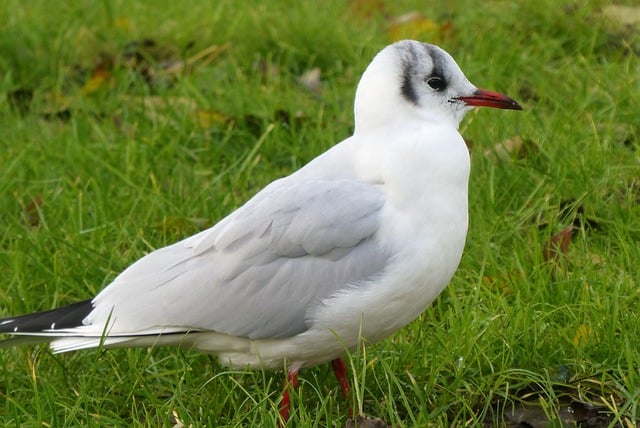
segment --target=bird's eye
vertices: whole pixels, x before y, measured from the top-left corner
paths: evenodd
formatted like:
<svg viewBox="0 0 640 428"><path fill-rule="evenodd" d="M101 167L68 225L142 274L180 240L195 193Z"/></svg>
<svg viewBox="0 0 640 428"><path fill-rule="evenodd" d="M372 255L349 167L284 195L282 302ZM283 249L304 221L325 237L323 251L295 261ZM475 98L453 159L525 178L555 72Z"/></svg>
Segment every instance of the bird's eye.
<svg viewBox="0 0 640 428"><path fill-rule="evenodd" d="M435 90L440 91L444 90L446 87L446 83L444 79L440 77L431 77L426 80L426 82L431 88Z"/></svg>

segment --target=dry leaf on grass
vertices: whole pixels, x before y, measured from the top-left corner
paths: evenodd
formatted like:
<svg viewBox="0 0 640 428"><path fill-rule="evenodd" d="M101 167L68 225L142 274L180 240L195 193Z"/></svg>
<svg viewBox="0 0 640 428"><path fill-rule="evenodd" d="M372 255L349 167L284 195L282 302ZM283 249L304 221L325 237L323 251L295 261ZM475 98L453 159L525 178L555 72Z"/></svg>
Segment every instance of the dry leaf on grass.
<svg viewBox="0 0 640 428"><path fill-rule="evenodd" d="M484 150L484 155L489 158L494 158L501 161L507 161L526 158L531 153L535 152L537 149L536 145L532 140L524 139L519 135L501 142L495 144L493 148Z"/></svg>
<svg viewBox="0 0 640 428"><path fill-rule="evenodd" d="M108 69L104 68L95 68L91 74L90 78L88 79L80 90L81 95L90 95L96 92L105 86L112 78L112 74Z"/></svg>
<svg viewBox="0 0 640 428"><path fill-rule="evenodd" d="M317 94L321 92L322 87L321 76L321 71L320 67L314 67L303 74L298 78L298 82L304 87L310 91Z"/></svg>
<svg viewBox="0 0 640 428"><path fill-rule="evenodd" d="M441 24L427 17L421 13L416 11L412 11L400 16L395 17L389 21L388 26L389 39L393 42L405 39L424 40L429 40L435 44L450 36L454 28L452 22L448 21Z"/></svg>
<svg viewBox="0 0 640 428"><path fill-rule="evenodd" d="M577 329L571 342L577 347L581 346L590 341L593 337L591 326L584 324L580 324Z"/></svg>
<svg viewBox="0 0 640 428"><path fill-rule="evenodd" d="M620 24L630 26L640 26L640 7L636 6L616 5L608 5L603 7L602 11L602 15L610 19L615 21Z"/></svg>
<svg viewBox="0 0 640 428"><path fill-rule="evenodd" d="M560 257L566 255L574 232L574 225L570 224L566 228L552 236L549 241L546 242L543 248L543 257L545 261L558 261Z"/></svg>
<svg viewBox="0 0 640 428"><path fill-rule="evenodd" d="M44 198L38 194L33 197L27 204L22 206L22 214L21 219L23 223L32 227L36 227L40 225L42 217L42 209L45 204Z"/></svg>
<svg viewBox="0 0 640 428"><path fill-rule="evenodd" d="M173 410L172 413L170 420L171 426L173 428L192 428L193 425L185 425L183 421L180 418L176 410Z"/></svg>

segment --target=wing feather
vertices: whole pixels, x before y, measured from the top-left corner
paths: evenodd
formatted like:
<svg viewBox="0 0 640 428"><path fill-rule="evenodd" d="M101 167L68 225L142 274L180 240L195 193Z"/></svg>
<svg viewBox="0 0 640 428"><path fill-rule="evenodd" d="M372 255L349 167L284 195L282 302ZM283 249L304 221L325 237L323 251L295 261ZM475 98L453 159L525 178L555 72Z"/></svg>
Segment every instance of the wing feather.
<svg viewBox="0 0 640 428"><path fill-rule="evenodd" d="M183 241L148 254L126 270L94 299L95 309L83 322L101 329L109 318L112 323L108 334L143 333L150 330L211 330L235 336L254 338L274 338L291 336L307 329L307 314L323 300L346 287L362 285L383 271L391 255L375 240L385 199L383 192L375 185L348 180L320 180L289 181L282 179L273 183L217 225Z"/></svg>

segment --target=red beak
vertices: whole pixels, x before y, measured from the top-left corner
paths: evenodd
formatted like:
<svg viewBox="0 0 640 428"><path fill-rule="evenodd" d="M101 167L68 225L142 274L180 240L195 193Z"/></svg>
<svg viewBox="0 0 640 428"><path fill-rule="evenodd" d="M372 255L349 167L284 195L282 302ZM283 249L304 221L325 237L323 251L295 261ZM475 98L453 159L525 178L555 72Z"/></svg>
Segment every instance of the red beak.
<svg viewBox="0 0 640 428"><path fill-rule="evenodd" d="M503 109L522 110L522 107L514 100L502 94L481 89L477 89L471 96L456 97L455 99L465 102L467 106L482 107L487 107Z"/></svg>

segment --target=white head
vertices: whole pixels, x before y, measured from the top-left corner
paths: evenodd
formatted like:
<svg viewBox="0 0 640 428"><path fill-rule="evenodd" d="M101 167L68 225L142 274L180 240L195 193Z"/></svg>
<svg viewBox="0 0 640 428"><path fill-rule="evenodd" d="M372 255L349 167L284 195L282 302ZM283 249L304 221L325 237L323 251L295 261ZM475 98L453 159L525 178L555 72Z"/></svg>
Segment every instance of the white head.
<svg viewBox="0 0 640 428"><path fill-rule="evenodd" d="M479 89L469 82L453 58L446 52L437 46L410 40L404 40L388 46L378 53L363 74L356 92L355 109L355 125L356 133L362 132L394 122L410 119L429 121L449 122L454 127L458 127L466 112L477 106L521 110L520 106L513 100L504 95Z"/></svg>

